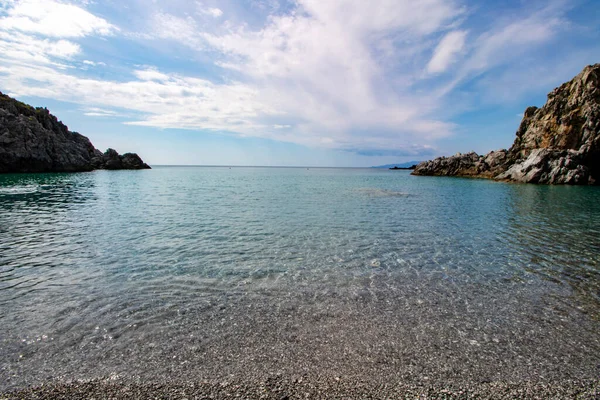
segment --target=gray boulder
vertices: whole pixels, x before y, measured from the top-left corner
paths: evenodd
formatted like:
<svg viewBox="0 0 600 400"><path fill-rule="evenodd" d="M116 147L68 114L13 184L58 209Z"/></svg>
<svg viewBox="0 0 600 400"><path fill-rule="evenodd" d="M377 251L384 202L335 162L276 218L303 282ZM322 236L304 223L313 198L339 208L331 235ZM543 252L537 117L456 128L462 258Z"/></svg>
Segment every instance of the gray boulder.
<svg viewBox="0 0 600 400"><path fill-rule="evenodd" d="M567 150L533 149L527 158L514 164L505 172L495 177L496 180L501 180L525 183L556 184L593 184L595 183L590 174L590 169L584 164L585 158L583 153L575 150Z"/></svg>

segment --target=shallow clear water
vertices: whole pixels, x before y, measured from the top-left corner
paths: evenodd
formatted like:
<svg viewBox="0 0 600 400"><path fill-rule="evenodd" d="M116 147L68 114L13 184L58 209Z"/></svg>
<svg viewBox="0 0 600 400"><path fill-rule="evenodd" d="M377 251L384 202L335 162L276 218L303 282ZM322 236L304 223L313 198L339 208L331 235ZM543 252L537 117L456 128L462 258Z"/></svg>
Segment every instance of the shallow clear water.
<svg viewBox="0 0 600 400"><path fill-rule="evenodd" d="M350 169L160 167L147 171L100 171L76 174L0 175L0 377L0 390L55 379L90 378L114 375L139 379L174 376L184 379L207 379L230 374L325 373L362 377L391 376L404 380L431 379L447 380L468 379L495 380L595 378L600 372L600 188L517 185L466 179L412 177L405 171Z"/></svg>

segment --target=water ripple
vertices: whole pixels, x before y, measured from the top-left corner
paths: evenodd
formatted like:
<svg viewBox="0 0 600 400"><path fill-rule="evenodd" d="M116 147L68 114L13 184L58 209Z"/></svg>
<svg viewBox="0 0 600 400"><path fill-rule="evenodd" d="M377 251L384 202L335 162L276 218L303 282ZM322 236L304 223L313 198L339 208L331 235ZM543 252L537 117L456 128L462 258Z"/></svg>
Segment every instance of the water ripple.
<svg viewBox="0 0 600 400"><path fill-rule="evenodd" d="M219 335L247 326L259 329L261 319L294 315L306 326L324 327L333 318L371 318L389 329L400 329L393 318L380 321L377 315L400 314L407 324L428 333L432 326L443 327L465 345L485 343L515 343L515 332L539 331L549 321L599 353L597 322L600 318L600 191L596 188L543 187L530 185L511 185L475 180L413 178L407 174L368 170L158 168L151 171L131 171L0 176L0 358L5 358L4 368L14 369L20 354L32 358L31 364L20 364L24 378L44 364L63 369L75 359L118 362L119 354L129 353L133 369L176 342L181 344L180 356L186 348L207 349L220 343ZM535 354L536 343L520 350ZM565 338L565 353L576 343ZM499 344L491 352L511 351ZM130 349L144 349L144 354L132 355ZM200 331L204 345L197 344Z"/></svg>

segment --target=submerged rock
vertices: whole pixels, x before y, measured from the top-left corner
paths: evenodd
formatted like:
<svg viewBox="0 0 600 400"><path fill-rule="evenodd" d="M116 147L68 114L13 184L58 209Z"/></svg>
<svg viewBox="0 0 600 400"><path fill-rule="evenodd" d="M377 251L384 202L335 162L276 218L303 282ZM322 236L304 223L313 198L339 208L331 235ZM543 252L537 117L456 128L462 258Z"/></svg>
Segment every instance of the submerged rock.
<svg viewBox="0 0 600 400"><path fill-rule="evenodd" d="M597 184L600 178L600 64L586 66L583 71L570 81L553 90L548 96L547 102L542 108L532 107L527 108L516 135L515 141L510 149L492 152L485 156L480 156L475 153L460 154L450 157L443 157L419 164L412 175L460 176L488 178L507 181L550 184Z"/></svg>
<svg viewBox="0 0 600 400"><path fill-rule="evenodd" d="M61 122L45 108L35 108L0 93L0 172L65 172L88 171L96 169L145 169L150 167L142 161L138 155L130 153L120 155L114 150L110 149L104 154L93 146L88 138L76 132L69 131L67 126Z"/></svg>

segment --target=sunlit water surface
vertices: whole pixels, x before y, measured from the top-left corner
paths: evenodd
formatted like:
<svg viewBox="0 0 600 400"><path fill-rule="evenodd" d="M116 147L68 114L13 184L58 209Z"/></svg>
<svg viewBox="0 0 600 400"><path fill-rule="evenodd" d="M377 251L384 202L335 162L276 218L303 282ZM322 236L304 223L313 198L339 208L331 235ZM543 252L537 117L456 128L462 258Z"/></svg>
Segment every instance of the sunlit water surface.
<svg viewBox="0 0 600 400"><path fill-rule="evenodd" d="M71 174L0 175L0 390L59 379L81 379L115 376L137 379L209 379L228 375L315 374L370 378L382 376L405 380L513 380L589 378L600 377L600 189L595 187L562 187L504 184L482 180L412 177L405 171L354 169L158 167L148 171L105 171Z"/></svg>

